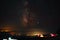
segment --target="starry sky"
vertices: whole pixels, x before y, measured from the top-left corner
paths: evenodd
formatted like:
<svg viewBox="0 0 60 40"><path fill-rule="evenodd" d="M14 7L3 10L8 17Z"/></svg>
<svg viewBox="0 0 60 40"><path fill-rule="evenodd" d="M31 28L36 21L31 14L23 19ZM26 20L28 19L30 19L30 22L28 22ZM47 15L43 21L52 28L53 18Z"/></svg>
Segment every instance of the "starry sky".
<svg viewBox="0 0 60 40"><path fill-rule="evenodd" d="M59 20L58 12L59 14L58 9L59 9L58 6L58 2L54 0L48 0L50 1L46 0L28 0L29 5L30 9L30 10L33 14L34 15L35 15L36 20L39 21L39 24L36 25L35 28L41 28L47 31L51 32L55 32L59 29L57 28L60 28L58 24ZM22 27L21 23L22 13L23 15L22 10L23 12L24 2L27 0L2 0L1 2L1 6L0 9L1 7L0 18L0 27L3 27L5 25L13 25L17 27L15 28L21 29L21 25ZM55 2L54 3L54 1L55 1Z"/></svg>

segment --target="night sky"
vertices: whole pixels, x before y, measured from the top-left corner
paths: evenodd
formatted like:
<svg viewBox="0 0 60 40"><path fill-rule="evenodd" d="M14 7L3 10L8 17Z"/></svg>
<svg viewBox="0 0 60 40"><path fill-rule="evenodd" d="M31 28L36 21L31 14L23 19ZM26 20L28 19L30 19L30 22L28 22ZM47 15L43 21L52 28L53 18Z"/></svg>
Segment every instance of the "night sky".
<svg viewBox="0 0 60 40"><path fill-rule="evenodd" d="M57 28L60 28L58 24L59 20L58 12L59 14L58 9L59 9L58 6L58 2L54 0L48 0L50 1L46 0L28 0L29 4L30 10L33 14L34 15L35 15L36 20L39 21L39 24L36 25L35 28L42 28L44 30L51 32L55 32L59 29ZM24 5L25 0L2 0L1 3L0 7L1 5L0 9L1 7L0 18L0 27L4 27L4 25L12 25L16 27L17 29L15 30L19 29L20 31L22 24L21 26L21 22L22 14L24 13L22 13ZM54 3L54 1L55 1L55 2Z"/></svg>

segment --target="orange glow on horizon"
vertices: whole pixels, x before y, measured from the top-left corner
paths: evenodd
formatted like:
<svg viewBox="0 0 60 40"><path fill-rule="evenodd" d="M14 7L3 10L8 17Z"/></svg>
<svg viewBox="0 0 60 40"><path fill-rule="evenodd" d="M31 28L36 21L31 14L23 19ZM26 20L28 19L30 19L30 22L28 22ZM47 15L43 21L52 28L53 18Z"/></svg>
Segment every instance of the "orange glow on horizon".
<svg viewBox="0 0 60 40"><path fill-rule="evenodd" d="M3 32L10 32L15 30L15 27L12 25L4 25L4 26L0 28L1 30L0 31Z"/></svg>
<svg viewBox="0 0 60 40"><path fill-rule="evenodd" d="M37 31L36 31L34 32L29 32L28 31L27 36L37 36L44 37L43 34L45 33Z"/></svg>

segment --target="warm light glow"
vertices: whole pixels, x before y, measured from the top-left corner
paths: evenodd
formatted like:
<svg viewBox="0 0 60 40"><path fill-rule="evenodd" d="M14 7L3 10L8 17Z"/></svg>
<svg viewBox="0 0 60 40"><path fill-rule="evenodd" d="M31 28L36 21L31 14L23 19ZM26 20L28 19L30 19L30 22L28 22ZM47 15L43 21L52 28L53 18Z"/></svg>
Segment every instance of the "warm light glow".
<svg viewBox="0 0 60 40"><path fill-rule="evenodd" d="M36 31L32 32L30 32L26 35L29 36L33 36L44 37L42 32Z"/></svg>
<svg viewBox="0 0 60 40"><path fill-rule="evenodd" d="M37 33L33 35L40 37L44 37L43 34Z"/></svg>
<svg viewBox="0 0 60 40"><path fill-rule="evenodd" d="M15 30L15 27L12 25L3 25L5 26L1 27L1 31L4 32L10 32Z"/></svg>
<svg viewBox="0 0 60 40"><path fill-rule="evenodd" d="M7 29L3 30L5 29L1 30L1 32L9 32L11 30L5 30Z"/></svg>
<svg viewBox="0 0 60 40"><path fill-rule="evenodd" d="M42 33L40 36L40 37L44 37Z"/></svg>
<svg viewBox="0 0 60 40"><path fill-rule="evenodd" d="M9 32L9 30L5 30L5 32Z"/></svg>
<svg viewBox="0 0 60 40"><path fill-rule="evenodd" d="M34 32L33 35L38 36L41 34L38 32Z"/></svg>
<svg viewBox="0 0 60 40"><path fill-rule="evenodd" d="M39 36L41 34L34 34L36 37L36 35Z"/></svg>

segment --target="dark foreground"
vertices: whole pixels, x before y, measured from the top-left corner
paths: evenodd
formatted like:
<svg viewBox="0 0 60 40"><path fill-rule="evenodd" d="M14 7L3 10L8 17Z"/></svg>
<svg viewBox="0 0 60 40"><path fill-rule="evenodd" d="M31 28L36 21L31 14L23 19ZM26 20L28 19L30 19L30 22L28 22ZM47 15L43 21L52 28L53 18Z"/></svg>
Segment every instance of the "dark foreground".
<svg viewBox="0 0 60 40"><path fill-rule="evenodd" d="M44 38L46 37L40 38L42 37L38 37L34 36L36 37L19 37L16 39L21 40L60 40L60 37L48 37Z"/></svg>
<svg viewBox="0 0 60 40"><path fill-rule="evenodd" d="M60 40L60 37L41 37L43 38L35 36L34 37L32 36L12 36L9 38L13 39L22 40ZM7 37L3 38L5 37L1 38L0 36L0 40L7 39L10 37Z"/></svg>
<svg viewBox="0 0 60 40"><path fill-rule="evenodd" d="M32 36L14 36L16 35L13 36L7 33L0 33L0 40L7 39L8 40L13 39L20 40L60 40L60 36L52 37L46 36L48 37L44 37ZM10 38L11 39L9 39L9 38Z"/></svg>

